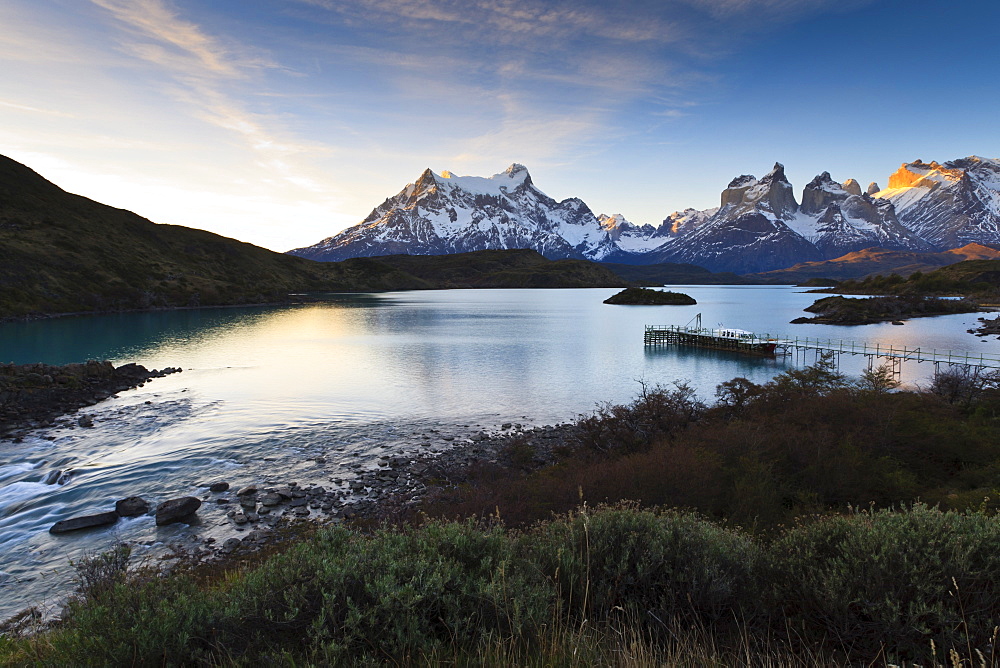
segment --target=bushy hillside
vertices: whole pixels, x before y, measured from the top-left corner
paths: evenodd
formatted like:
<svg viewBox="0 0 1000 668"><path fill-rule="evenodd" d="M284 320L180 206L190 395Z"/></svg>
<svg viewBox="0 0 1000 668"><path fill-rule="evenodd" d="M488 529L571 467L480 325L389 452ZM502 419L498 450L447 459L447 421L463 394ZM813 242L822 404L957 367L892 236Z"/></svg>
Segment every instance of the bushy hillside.
<svg viewBox="0 0 1000 668"><path fill-rule="evenodd" d="M321 263L272 251L201 230L179 226L156 224L135 214L65 192L25 166L0 155L0 318L40 314L271 302L285 301L292 292L344 292L467 287L553 287L620 286L625 282L603 267L584 261L553 262L532 251L496 251L440 257L357 258L335 263Z"/></svg>

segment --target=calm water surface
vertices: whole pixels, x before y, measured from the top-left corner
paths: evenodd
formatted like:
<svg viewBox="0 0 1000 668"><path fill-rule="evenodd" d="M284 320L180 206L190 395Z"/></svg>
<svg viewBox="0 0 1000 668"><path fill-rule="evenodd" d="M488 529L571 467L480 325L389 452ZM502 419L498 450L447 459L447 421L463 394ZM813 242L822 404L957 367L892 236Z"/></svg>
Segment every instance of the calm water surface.
<svg viewBox="0 0 1000 668"><path fill-rule="evenodd" d="M122 538L150 548L193 535L186 525L156 528L151 517L121 521L113 528L55 537L46 532L57 519L111 509L115 500L137 494L155 503L174 496L204 493L205 483L224 478L235 486L273 479L330 485L331 474L348 478L356 468L374 468L380 454L412 451L431 428L459 436L509 422L552 425L592 411L599 402L627 402L646 384L688 379L707 401L718 383L740 375L762 383L797 360L767 360L706 351L644 350L642 340L644 324L685 324L700 312L705 326L725 325L764 333L843 338L929 348L1000 352L1000 341L979 339L965 332L978 317L972 314L910 320L902 327L885 324L849 328L787 324L816 298L795 288L744 286L680 286L700 302L695 306L635 307L602 305L613 289L428 291L340 297L323 304L271 308L199 310L68 318L0 325L0 361L63 363L107 358L117 364L135 361L152 369L178 365L185 370L82 411L95 416L95 429L56 428L37 433L19 444L0 440L0 617L67 589L67 560ZM231 535L223 514L204 511L200 535ZM929 364L905 366L903 381L924 384L934 369ZM842 370L856 375L867 363L862 357L842 359ZM55 470L69 473L66 484L45 484Z"/></svg>

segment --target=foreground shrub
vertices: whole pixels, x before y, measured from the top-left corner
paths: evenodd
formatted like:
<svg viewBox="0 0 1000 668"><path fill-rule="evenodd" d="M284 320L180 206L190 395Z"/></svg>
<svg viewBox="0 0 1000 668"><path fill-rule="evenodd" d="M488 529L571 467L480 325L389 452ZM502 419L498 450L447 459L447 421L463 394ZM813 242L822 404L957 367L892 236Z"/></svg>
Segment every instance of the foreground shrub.
<svg viewBox="0 0 1000 668"><path fill-rule="evenodd" d="M0 665L422 665L736 665L876 665L909 662L936 666L948 656L949 665L1000 665L994 646L1000 615L1000 519L982 512L941 511L920 505L901 511L874 511L815 518L782 532L772 541L708 521L695 514L617 506L575 511L516 535L498 526L434 522L420 528L364 534L345 528L325 529L259 564L198 580L190 575L111 577L110 584L72 599L62 625L37 637L23 638L5 628L0 635Z"/></svg>
<svg viewBox="0 0 1000 668"><path fill-rule="evenodd" d="M967 650L970 657L977 648L990 657L993 650L987 647L1000 620L1000 520L981 512L944 512L916 503L911 509L898 512L886 510L823 518L787 531L771 548L773 571L767 576L776 597L775 604L793 624L810 636L822 634L863 657L873 658L884 650L886 655L925 659L932 639L939 647Z"/></svg>
<svg viewBox="0 0 1000 668"><path fill-rule="evenodd" d="M679 619L709 623L747 618L756 614L753 573L759 561L758 547L744 533L720 527L692 513L651 511L623 505L590 511L585 508L540 526L526 537L533 559L541 570L556 583L565 610L579 619L606 620L620 612L654 634L665 631L667 623Z"/></svg>
<svg viewBox="0 0 1000 668"><path fill-rule="evenodd" d="M141 586L114 585L98 599L79 599L72 604L66 631L53 637L54 654L70 663L86 663L88 656L98 665L148 665L232 662L252 663L270 656L295 656L337 664L366 656L396 660L454 647L474 645L488 638L518 637L527 640L549 615L553 598L547 583L514 557L511 540L502 528L480 529L471 523L431 524L421 529L398 531L383 530L368 536L343 528L329 528L246 572L229 573L212 587L196 587L194 578L184 575L150 581Z"/></svg>
<svg viewBox="0 0 1000 668"><path fill-rule="evenodd" d="M77 562L70 562L76 571L77 589L77 594L84 599L95 601L104 597L117 585L125 582L128 576L129 562L131 555L131 547L126 543L118 543L108 550L96 555L86 556Z"/></svg>

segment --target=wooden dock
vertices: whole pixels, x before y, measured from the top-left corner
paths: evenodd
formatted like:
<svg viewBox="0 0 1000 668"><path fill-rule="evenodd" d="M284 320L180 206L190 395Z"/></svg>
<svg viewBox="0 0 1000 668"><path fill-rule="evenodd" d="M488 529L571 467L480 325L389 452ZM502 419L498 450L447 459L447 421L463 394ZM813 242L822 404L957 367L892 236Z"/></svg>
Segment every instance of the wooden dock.
<svg viewBox="0 0 1000 668"><path fill-rule="evenodd" d="M741 330L720 328L715 330L682 326L645 326L644 346L682 346L731 351L751 355L773 356L779 353L784 354L784 350L778 350L782 343L777 339L761 336Z"/></svg>
<svg viewBox="0 0 1000 668"><path fill-rule="evenodd" d="M694 318L694 326L645 326L644 345L648 347L679 346L731 351L745 354L771 356L813 351L817 354L831 353L837 356L844 354L867 356L872 363L876 358L885 359L893 363L895 370L904 361L929 362L938 365L942 364L991 369L1000 369L1000 355L991 353L977 353L962 351L931 349L844 340L809 338L792 338L757 334L743 330L728 328L709 329L701 327L701 313Z"/></svg>

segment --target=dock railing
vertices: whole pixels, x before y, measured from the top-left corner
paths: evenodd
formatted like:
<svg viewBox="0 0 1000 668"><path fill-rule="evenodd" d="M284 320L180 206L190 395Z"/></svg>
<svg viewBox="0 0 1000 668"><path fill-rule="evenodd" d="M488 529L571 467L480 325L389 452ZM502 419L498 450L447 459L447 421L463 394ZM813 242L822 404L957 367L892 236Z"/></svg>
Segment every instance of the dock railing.
<svg viewBox="0 0 1000 668"><path fill-rule="evenodd" d="M905 360L1000 369L1000 354L919 347L900 346L878 342L872 343L850 340L776 336L768 334L752 334L752 338L746 340L758 343L775 343L775 355L790 354L795 351L811 351L858 355L896 360ZM689 338L680 335L686 334L690 335L711 336L715 330L677 326L646 325L645 330L644 345L694 345Z"/></svg>

